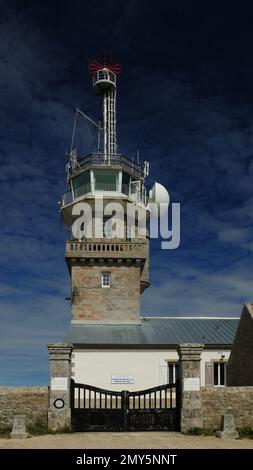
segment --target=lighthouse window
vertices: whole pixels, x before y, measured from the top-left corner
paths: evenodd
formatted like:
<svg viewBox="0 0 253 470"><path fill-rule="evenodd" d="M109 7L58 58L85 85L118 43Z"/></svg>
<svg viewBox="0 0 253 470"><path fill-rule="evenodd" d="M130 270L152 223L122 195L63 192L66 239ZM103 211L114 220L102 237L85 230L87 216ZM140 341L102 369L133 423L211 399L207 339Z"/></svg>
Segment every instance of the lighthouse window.
<svg viewBox="0 0 253 470"><path fill-rule="evenodd" d="M120 190L119 185L119 171L113 170L93 170L94 182L94 187L95 191L118 191Z"/></svg>
<svg viewBox="0 0 253 470"><path fill-rule="evenodd" d="M103 220L103 237L108 238L112 238L112 221L110 217L104 217Z"/></svg>
<svg viewBox="0 0 253 470"><path fill-rule="evenodd" d="M129 240L135 239L134 238L135 229L134 225L128 224L127 223L126 232L126 238Z"/></svg>
<svg viewBox="0 0 253 470"><path fill-rule="evenodd" d="M110 276L110 272L103 272L102 275L102 279L101 277L102 283L102 288L103 286L105 288L110 287L110 280L111 282Z"/></svg>
<svg viewBox="0 0 253 470"><path fill-rule="evenodd" d="M82 196L84 194L85 194L90 191L90 171L86 171L84 172L72 179L72 182L74 194L75 198Z"/></svg>
<svg viewBox="0 0 253 470"><path fill-rule="evenodd" d="M130 178L130 177L131 176L124 172L123 171L122 178L122 193L127 194L128 196L129 192Z"/></svg>

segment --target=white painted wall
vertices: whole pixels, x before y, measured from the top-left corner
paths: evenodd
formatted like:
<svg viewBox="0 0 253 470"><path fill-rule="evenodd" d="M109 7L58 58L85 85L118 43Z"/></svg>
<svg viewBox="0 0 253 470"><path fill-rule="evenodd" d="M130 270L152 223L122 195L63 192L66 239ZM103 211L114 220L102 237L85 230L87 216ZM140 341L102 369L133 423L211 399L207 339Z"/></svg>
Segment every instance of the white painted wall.
<svg viewBox="0 0 253 470"><path fill-rule="evenodd" d="M176 350L131 350L132 349L118 350L88 349L86 350L74 350L73 359L73 377L76 382L84 383L111 390L116 390L120 391L124 389L131 391L144 389L167 383L167 362L173 362L178 360L178 355ZM201 371L201 385L205 386L205 362L209 362L213 360L220 360L221 354L225 354L225 360L228 359L230 352L218 350L206 350L202 352ZM134 384L111 384L111 374L116 375L134 375Z"/></svg>
<svg viewBox="0 0 253 470"><path fill-rule="evenodd" d="M127 384L128 391L143 389L156 386L160 384L167 383L167 364L166 360L178 360L178 356L176 351L155 350L126 350L74 350L74 364L74 381L84 383L103 388L120 391L127 387L121 384L111 384L111 374L118 374L120 375L125 374L134 375L134 384Z"/></svg>

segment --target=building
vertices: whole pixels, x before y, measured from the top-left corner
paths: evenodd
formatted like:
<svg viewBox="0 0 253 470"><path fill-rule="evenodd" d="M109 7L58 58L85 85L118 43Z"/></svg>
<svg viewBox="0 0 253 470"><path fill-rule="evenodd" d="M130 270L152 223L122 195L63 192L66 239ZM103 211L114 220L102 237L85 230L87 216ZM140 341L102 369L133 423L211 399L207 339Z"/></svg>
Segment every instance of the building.
<svg viewBox="0 0 253 470"><path fill-rule="evenodd" d="M74 381L92 384L98 387L116 390L121 390L125 382L129 390L139 390L174 382L178 376L178 360L177 345L183 343L200 343L204 344L201 360L201 386L224 386L226 382L226 366L239 321L235 318L153 317L145 317L140 319L140 325L122 324L112 325L108 324L100 325L96 324L72 323L65 339L69 343L74 345L72 370Z"/></svg>
<svg viewBox="0 0 253 470"><path fill-rule="evenodd" d="M247 303L243 307L238 328L236 333L228 363L227 384L230 386L253 386L253 310L253 304Z"/></svg>
<svg viewBox="0 0 253 470"><path fill-rule="evenodd" d="M144 389L176 381L178 374L178 343L204 343L201 359L201 386L224 386L226 382L226 366L239 322L238 318L205 317L142 317L140 313L140 295L150 285L149 274L149 240L147 231L140 236L139 220L135 213L141 214L140 219L148 212L148 204L155 192L146 193L145 180L148 175L148 162L143 167L137 162L132 161L117 151L116 114L116 100L118 65L104 66L95 61L90 67L95 95L103 97L103 125L94 123L98 131L98 144L95 152L87 156L78 158L75 150L71 149L67 173L68 191L62 197L61 211L64 224L69 228L75 226L74 233L66 243L66 260L71 279L71 323L64 342L73 344L72 365L72 378L76 382L116 391L127 387L130 391ZM154 202L166 201L165 188L161 188ZM125 210L122 218L112 212L117 203ZM100 149L100 132L103 132L103 149ZM96 204L103 208L102 214L98 211ZM127 206L131 215L126 219ZM85 114L78 110L77 112L87 118Z"/></svg>

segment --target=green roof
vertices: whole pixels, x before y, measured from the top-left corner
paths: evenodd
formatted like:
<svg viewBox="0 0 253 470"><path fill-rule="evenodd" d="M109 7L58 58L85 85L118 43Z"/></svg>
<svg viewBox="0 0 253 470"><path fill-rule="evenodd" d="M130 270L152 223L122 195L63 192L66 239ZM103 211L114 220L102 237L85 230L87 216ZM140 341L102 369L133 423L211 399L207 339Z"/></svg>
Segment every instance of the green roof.
<svg viewBox="0 0 253 470"><path fill-rule="evenodd" d="M147 346L176 345L182 343L202 343L206 345L225 345L229 346L233 343L239 322L239 318L185 317L146 317L141 319L141 324L98 324L72 323L66 336L65 341L73 344L84 345L106 345Z"/></svg>

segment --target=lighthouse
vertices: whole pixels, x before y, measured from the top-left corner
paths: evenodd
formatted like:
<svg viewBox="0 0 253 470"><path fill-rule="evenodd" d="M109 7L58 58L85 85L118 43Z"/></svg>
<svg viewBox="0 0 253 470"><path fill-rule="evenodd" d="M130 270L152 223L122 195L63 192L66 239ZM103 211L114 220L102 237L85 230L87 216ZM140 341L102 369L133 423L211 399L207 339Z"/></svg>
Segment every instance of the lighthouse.
<svg viewBox="0 0 253 470"><path fill-rule="evenodd" d="M117 151L117 132L116 107L117 79L120 69L118 64L107 65L94 61L88 66L92 76L93 91L102 100L102 124L97 125L99 147L87 156L79 155L72 149L67 167L67 192L62 196L61 207L62 220L69 230L70 236L66 243L66 260L71 280L71 324L99 323L104 324L125 324L140 323L140 295L149 285L149 241L146 231L139 237L138 218L145 216L147 201L145 178L147 174L147 164L143 167ZM84 216L81 221L83 202L91 208L89 222ZM124 215L119 219L113 215L113 204L121 207ZM83 230L76 235L72 229L79 218ZM96 214L96 205L100 205L100 216ZM129 204L131 215L126 215ZM117 232L114 227L121 227ZM100 147L102 133L102 150Z"/></svg>
<svg viewBox="0 0 253 470"><path fill-rule="evenodd" d="M118 64L105 64L95 60L89 66L94 92L101 104L101 120L97 123L80 110L76 108L76 117L80 115L91 122L97 128L97 146L89 155L77 154L73 139L66 169L67 189L61 200L61 217L68 231L65 256L70 276L70 325L62 343L48 344L51 380L48 419L49 427L56 429L67 426L76 431L175 431L182 430L204 426L200 398L201 386L226 386L226 365L238 325L238 319L225 317L196 317L186 316L187 310L182 312L182 316L172 316L173 312L168 312L168 316L159 316L159 302L154 307L153 317L140 315L140 296L149 285L149 234L146 226L147 214L152 213L152 203L169 202L169 195L163 186L157 182L148 193L145 182L149 172L148 162L141 165L119 152L117 137L117 84L120 68ZM163 282L170 283L168 267L167 281L165 271Z"/></svg>

